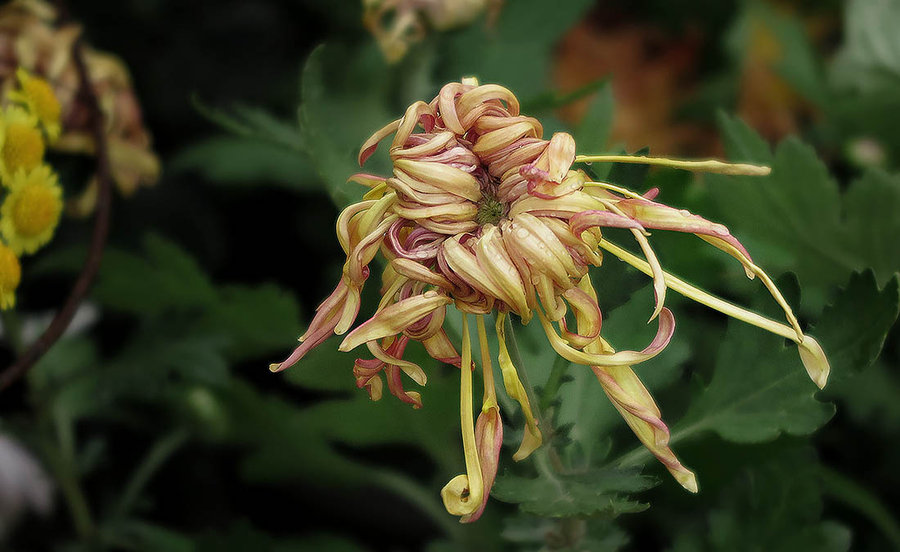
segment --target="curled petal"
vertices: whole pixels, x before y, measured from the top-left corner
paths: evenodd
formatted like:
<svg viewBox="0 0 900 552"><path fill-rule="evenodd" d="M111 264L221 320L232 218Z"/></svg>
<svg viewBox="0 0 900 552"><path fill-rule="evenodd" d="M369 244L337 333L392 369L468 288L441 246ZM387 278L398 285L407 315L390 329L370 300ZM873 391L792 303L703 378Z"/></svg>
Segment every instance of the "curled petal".
<svg viewBox="0 0 900 552"><path fill-rule="evenodd" d="M578 348L583 348L596 340L600 333L602 321L601 313L597 301L584 291L576 287L568 289L563 295L575 314L577 326L577 333L568 332L564 316L561 320L563 339Z"/></svg>
<svg viewBox="0 0 900 552"><path fill-rule="evenodd" d="M339 347L340 351L346 352L364 343L400 333L408 326L437 309L452 302L447 296L433 291L426 291L425 293L402 300L385 308L347 335Z"/></svg>
<svg viewBox="0 0 900 552"><path fill-rule="evenodd" d="M498 470L499 460L503 437L503 428L498 406L494 404L493 406L486 406L478 417L475 428L475 437L481 471L484 490L481 502L478 508L474 513L464 516L460 519L460 523L468 523L476 521L480 518L485 508Z"/></svg>
<svg viewBox="0 0 900 552"><path fill-rule="evenodd" d="M632 351L622 351L610 354L605 354L592 353L587 350L578 350L570 346L556 332L551 323L541 311L537 311L539 319L551 345L558 354L571 362L584 365L603 367L633 365L650 359L662 352L672 337L675 327L675 321L674 317L669 309L663 308L658 319L659 327L656 335L652 342L640 352Z"/></svg>
<svg viewBox="0 0 900 552"><path fill-rule="evenodd" d="M798 344L801 360L809 376L816 385L821 389L825 387L830 371L830 364L820 344L811 335L804 335L802 341Z"/></svg>
<svg viewBox="0 0 900 552"><path fill-rule="evenodd" d="M462 332L462 360L460 374L460 405L461 427L466 468L466 473L454 477L441 491L441 496L447 511L453 515L466 516L474 514L480 506L485 492L475 434L473 410L472 363L472 355L467 316L463 313Z"/></svg>
<svg viewBox="0 0 900 552"><path fill-rule="evenodd" d="M375 151L379 143L386 137L395 132L399 127L401 122L401 118L390 123L375 133L365 141L360 150L358 157L358 162L360 166L363 166L367 160Z"/></svg>
<svg viewBox="0 0 900 552"><path fill-rule="evenodd" d="M307 330L300 338L301 344L291 354L287 359L280 363L270 365L269 369L273 372L281 371L295 364L300 360L311 350L319 345L334 333L335 329L343 318L355 318L358 313L359 307L358 292L354 295L352 288L343 278L330 296L317 307L316 313Z"/></svg>
<svg viewBox="0 0 900 552"><path fill-rule="evenodd" d="M410 105L401 119L393 140L391 147L392 150L403 147L412 133L419 124L422 124L426 132L430 132L434 125L435 119L435 115L430 105L421 101L417 101Z"/></svg>
<svg viewBox="0 0 900 552"><path fill-rule="evenodd" d="M481 197L481 186L477 179L467 172L457 168L442 164L423 161L417 161L406 159L397 159L394 163L395 172L403 172L420 181L426 181L444 191L472 201L479 201Z"/></svg>
<svg viewBox="0 0 900 552"><path fill-rule="evenodd" d="M401 370L420 386L425 386L427 382L427 377L422 368L416 364L401 358L409 339L406 335L401 335L398 339L391 338L387 351L379 345L377 341L371 341L366 343L367 347L375 357L389 367L395 367Z"/></svg>

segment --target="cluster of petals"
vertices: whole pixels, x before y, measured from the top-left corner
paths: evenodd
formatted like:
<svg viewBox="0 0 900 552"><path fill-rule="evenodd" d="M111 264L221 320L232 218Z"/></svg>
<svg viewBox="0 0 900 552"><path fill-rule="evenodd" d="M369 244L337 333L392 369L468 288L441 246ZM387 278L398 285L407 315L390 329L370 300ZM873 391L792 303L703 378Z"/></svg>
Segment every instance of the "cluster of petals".
<svg viewBox="0 0 900 552"><path fill-rule="evenodd" d="M554 351L570 362L591 367L606 394L641 441L687 490L697 491L696 479L669 448L669 432L652 397L630 367L661 353L673 335L676 321L664 305L666 290L672 288L711 307L796 341L801 347L801 357L815 383L823 386L829 368L819 345L802 331L779 291L724 226L654 201L656 190L642 196L610 184L592 181L584 171L574 169L576 145L570 134L558 133L546 140L539 120L520 114L518 99L504 87L466 79L445 85L432 101L412 103L401 118L385 126L363 144L359 156L360 166L391 136L389 154L393 169L390 178L361 173L349 179L370 188L363 200L344 209L337 221L337 236L347 257L337 289L320 305L301 343L285 361L271 366L276 371L289 367L333 334L347 334L339 348L344 352L365 345L374 358L358 359L353 366L357 384L377 400L383 395L383 372L390 393L415 407L421 407L421 394L403 388L404 374L421 386L427 382L424 369L402 357L411 340L421 343L432 358L461 368L461 421L467 472L451 480L441 493L447 510L467 522L480 517L497 469L502 439L502 424L494 390L493 358L487 341L485 315L497 313L493 321L499 348L496 355L506 393L520 404L526 423L522 443L513 459L521 460L541 445L541 431L506 345L511 314L526 324L536 318ZM693 233L739 260L750 278L758 276L787 314L788 326L733 306L664 272L647 238L653 229ZM656 303L650 320L656 323L656 336L642 351L617 351L601 335L602 315L588 268L601 266L604 249L653 277ZM350 332L360 310L360 294L378 252L384 257L380 303L375 314ZM485 393L477 423L473 418L472 373L474 366L469 327L470 314L476 321ZM644 257L637 256L605 239L602 228L625 228L637 242ZM450 305L462 313L462 339L460 353L445 331L444 324ZM736 171L735 167L706 161L707 170Z"/></svg>

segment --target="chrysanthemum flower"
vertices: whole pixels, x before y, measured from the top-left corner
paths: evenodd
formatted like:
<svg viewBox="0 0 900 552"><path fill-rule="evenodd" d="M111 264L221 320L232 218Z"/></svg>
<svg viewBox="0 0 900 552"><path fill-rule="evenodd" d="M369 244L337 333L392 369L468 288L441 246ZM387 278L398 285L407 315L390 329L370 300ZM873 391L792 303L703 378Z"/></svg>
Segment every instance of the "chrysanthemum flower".
<svg viewBox="0 0 900 552"><path fill-rule="evenodd" d="M12 249L1 243L0 244L0 310L5 310L11 308L15 305L15 291L20 283L21 275L21 266L18 258Z"/></svg>
<svg viewBox="0 0 900 552"><path fill-rule="evenodd" d="M402 117L377 132L362 146L358 161L363 165L381 141L393 134L389 152L393 165L392 177L357 174L349 179L371 188L362 201L346 208L337 219L337 236L348 258L336 290L319 307L298 348L272 371L288 368L331 335L348 333L359 312L361 290L370 273L369 265L380 250L385 259L380 303L374 315L348 334L338 348L345 352L364 344L375 358L357 360L354 369L358 387L365 387L375 401L382 396L384 372L390 393L415 407L421 407L420 394L403 388L402 373L423 386L427 378L421 367L402 358L409 340L419 341L433 358L461 368L461 421L467 473L452 479L441 493L447 510L467 522L480 517L496 473L503 437L484 316L496 312L497 357L507 394L521 405L526 421L525 436L513 459L522 460L540 445L542 437L526 392L507 349L506 321L514 313L525 323L536 317L554 350L568 361L591 367L612 402L641 441L688 491L697 491L696 479L668 447L669 432L652 397L630 367L663 351L676 327L672 313L663 306L668 287L715 309L797 342L806 370L818 386L824 386L830 367L815 339L803 334L792 311L767 275L754 264L744 247L721 225L653 201L656 190L642 196L607 183L592 182L584 171L571 169L573 162L608 161L649 163L730 174L766 174L768 168L711 161L694 162L634 157L576 157L574 138L562 132L545 141L540 121L520 114L518 99L506 88L468 80L447 84L431 102L415 102ZM647 239L649 229L691 232L737 259L751 278L758 277L785 311L787 326L735 306L664 273ZM601 311L587 268L602 265L602 249L652 276L657 301L650 320L657 323L656 337L641 351L616 351L601 335ZM482 409L476 423L473 413L472 354L469 317L475 315L485 390ZM607 226L628 229L643 252L643 259L607 240L601 230ZM442 325L450 304L463 313L461 354L450 341Z"/></svg>
<svg viewBox="0 0 900 552"><path fill-rule="evenodd" d="M5 185L9 186L14 175L19 171L29 172L39 166L43 159L45 151L44 140L35 117L24 109L17 106L11 106L0 112L0 177Z"/></svg>
<svg viewBox="0 0 900 552"><path fill-rule="evenodd" d="M29 112L34 114L51 143L59 137L61 130L60 120L61 110L61 105L48 82L41 78L32 75L21 66L16 73L21 89L9 92L9 98L26 106Z"/></svg>
<svg viewBox="0 0 900 552"><path fill-rule="evenodd" d="M51 239L59 220L62 208L62 192L57 182L57 175L46 165L42 165L27 173L20 171L16 173L11 184L9 193L0 207L0 231L12 250L17 254L31 254Z"/></svg>

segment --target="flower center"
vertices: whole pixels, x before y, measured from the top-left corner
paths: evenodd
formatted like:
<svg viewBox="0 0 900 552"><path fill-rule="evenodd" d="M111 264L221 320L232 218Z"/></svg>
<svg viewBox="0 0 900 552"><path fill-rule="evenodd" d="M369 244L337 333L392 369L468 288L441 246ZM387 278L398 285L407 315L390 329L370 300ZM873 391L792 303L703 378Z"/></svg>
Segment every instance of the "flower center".
<svg viewBox="0 0 900 552"><path fill-rule="evenodd" d="M31 186L23 189L20 197L14 206L12 213L15 226L19 233L27 237L33 237L45 231L53 225L59 216L60 206L59 201L54 195L51 189L41 186Z"/></svg>
<svg viewBox="0 0 900 552"><path fill-rule="evenodd" d="M11 123L6 130L6 135L0 156L8 171L11 175L19 169L31 170L39 164L44 154L44 146L40 131L29 125L22 123Z"/></svg>
<svg viewBox="0 0 900 552"><path fill-rule="evenodd" d="M488 224L495 225L506 216L509 210L509 206L498 198L496 191L499 182L488 176L482 179L482 183L481 190L482 196L477 205L477 212L475 218L475 222L481 226Z"/></svg>

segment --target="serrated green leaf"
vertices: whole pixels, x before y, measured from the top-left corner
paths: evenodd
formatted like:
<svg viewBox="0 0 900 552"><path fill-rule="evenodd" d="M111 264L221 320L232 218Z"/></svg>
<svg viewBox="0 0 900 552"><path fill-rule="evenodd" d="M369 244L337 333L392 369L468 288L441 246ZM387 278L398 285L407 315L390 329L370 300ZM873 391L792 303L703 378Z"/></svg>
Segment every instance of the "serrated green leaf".
<svg viewBox="0 0 900 552"><path fill-rule="evenodd" d="M721 345L715 371L709 384L691 405L683 420L674 428L673 441L701 431L712 430L724 438L736 442L758 442L773 439L783 432L794 435L804 435L812 432L829 420L834 411L833 405L817 401L814 396L816 389L803 370L794 346L785 347L782 339L733 320ZM822 322L810 332L818 338L830 360L833 378L841 379L841 374L859 371L871 364L880 351L886 333L896 319L899 304L896 278L881 291L870 274L853 277L831 306L822 314ZM846 323L861 316L867 319L865 327Z"/></svg>
<svg viewBox="0 0 900 552"><path fill-rule="evenodd" d="M626 494L643 491L655 485L655 480L634 470L606 469L576 475L544 474L534 480L505 473L496 479L492 494L494 498L519 505L522 511L537 515L557 518L562 517L602 515L613 517L619 514L641 512L649 506L630 499Z"/></svg>
<svg viewBox="0 0 900 552"><path fill-rule="evenodd" d="M722 127L729 156L738 161L772 162L772 175L763 178L710 176L710 193L719 205L724 220L738 237L752 239L754 245L765 247L764 266L772 272L794 270L803 284L823 289L845 280L852 272L874 267L879 283L885 283L900 266L900 249L891 246L891 236L900 235L900 219L894 215L900 206L900 177L872 171L856 182L842 196L837 184L812 149L791 137L778 146L773 159L763 153L759 139L743 123L722 116Z"/></svg>

